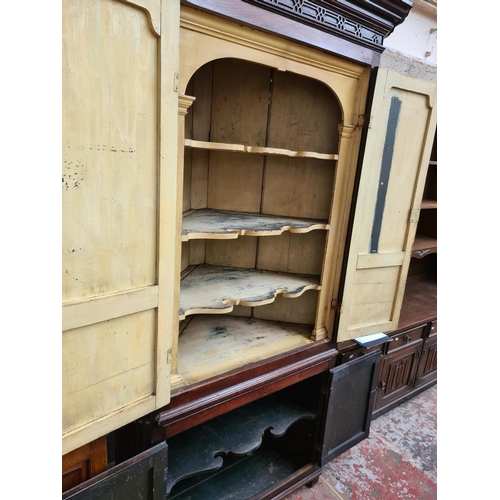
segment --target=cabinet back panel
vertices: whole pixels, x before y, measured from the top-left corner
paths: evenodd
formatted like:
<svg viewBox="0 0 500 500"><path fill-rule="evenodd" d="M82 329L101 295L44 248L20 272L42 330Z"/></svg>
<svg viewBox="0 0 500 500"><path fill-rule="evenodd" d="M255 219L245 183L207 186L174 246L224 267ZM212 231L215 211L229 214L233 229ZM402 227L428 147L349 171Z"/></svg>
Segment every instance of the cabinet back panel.
<svg viewBox="0 0 500 500"><path fill-rule="evenodd" d="M224 210L259 213L261 202L261 192L264 157L260 155L249 155L245 154L211 151L208 181L208 208Z"/></svg>
<svg viewBox="0 0 500 500"><path fill-rule="evenodd" d="M308 325L314 325L318 298L318 292L314 290L308 290L298 297L293 299L288 299L278 295L273 303L260 307L252 308L253 312L252 317L272 321L282 321L285 317L287 322ZM313 327L311 326L311 333Z"/></svg>
<svg viewBox="0 0 500 500"><path fill-rule="evenodd" d="M418 223L417 230L417 234L419 234L435 238L437 237L437 218L435 210L421 210Z"/></svg>
<svg viewBox="0 0 500 500"><path fill-rule="evenodd" d="M424 192L423 198L428 199L437 200L437 165L429 165Z"/></svg>
<svg viewBox="0 0 500 500"><path fill-rule="evenodd" d="M271 68L235 59L223 59L214 62L212 118L210 138L211 142L233 143L257 146L265 146L266 138L269 95L271 76Z"/></svg>
<svg viewBox="0 0 500 500"><path fill-rule="evenodd" d="M288 323L294 323L304 325L311 325L310 330L312 331L316 312L318 297L318 292L314 290L308 290L298 297L293 299L288 299L278 295L273 303L258 307L235 306L232 312L227 314L230 316L249 317L272 321L283 321L284 317Z"/></svg>
<svg viewBox="0 0 500 500"><path fill-rule="evenodd" d="M206 240L206 264L235 267L250 268L254 269L256 262L258 237L250 237L240 236L240 238L228 240Z"/></svg>
<svg viewBox="0 0 500 500"><path fill-rule="evenodd" d="M322 160L275 157L268 157L266 165L263 191L262 212L267 214L274 215L320 219L329 219L332 198L334 171L334 162Z"/></svg>
<svg viewBox="0 0 500 500"><path fill-rule="evenodd" d="M330 89L320 82L303 76L288 72L275 71L273 77L273 83L268 135L268 146L302 151L313 151L323 153L336 153L338 148L338 125L341 121L341 112L337 101Z"/></svg>
<svg viewBox="0 0 500 500"><path fill-rule="evenodd" d="M304 234L284 233L278 236L261 237L259 241L257 264L257 269L301 274L320 275L322 270L323 259L325 247L326 235L326 231L316 230Z"/></svg>
<svg viewBox="0 0 500 500"><path fill-rule="evenodd" d="M247 268L298 274L317 275L321 274L326 236L326 231L316 230L305 234L284 233L280 235L259 237L247 236L241 236L236 239L222 240L206 240L205 264ZM202 263L191 258L190 265ZM202 242L204 240L193 240L189 243Z"/></svg>

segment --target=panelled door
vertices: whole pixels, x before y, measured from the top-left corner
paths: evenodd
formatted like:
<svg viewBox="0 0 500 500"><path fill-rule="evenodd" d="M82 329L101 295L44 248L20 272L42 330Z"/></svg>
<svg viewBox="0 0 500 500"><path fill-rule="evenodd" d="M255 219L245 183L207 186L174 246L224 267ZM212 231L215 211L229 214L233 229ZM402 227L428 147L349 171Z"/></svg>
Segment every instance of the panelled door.
<svg viewBox="0 0 500 500"><path fill-rule="evenodd" d="M380 67L377 75L357 201L343 294L339 308L340 312L337 341L342 341L374 333L391 331L397 329L411 252L420 210L420 205L436 124L436 83L411 77Z"/></svg>
<svg viewBox="0 0 500 500"><path fill-rule="evenodd" d="M322 436L321 443L321 465L325 464L369 436L372 413L376 391L376 385L381 357L381 351L376 351L339 366L330 370L328 376L328 386L323 414Z"/></svg>
<svg viewBox="0 0 500 500"><path fill-rule="evenodd" d="M179 232L173 190L176 185L178 95L174 86L178 63L179 2L94 0L64 0L62 12L62 112L63 147L62 192L62 394L63 455L169 402L172 331L176 326L175 292L170 279L176 272L178 246L173 236ZM168 134L158 134L159 129L168 130Z"/></svg>

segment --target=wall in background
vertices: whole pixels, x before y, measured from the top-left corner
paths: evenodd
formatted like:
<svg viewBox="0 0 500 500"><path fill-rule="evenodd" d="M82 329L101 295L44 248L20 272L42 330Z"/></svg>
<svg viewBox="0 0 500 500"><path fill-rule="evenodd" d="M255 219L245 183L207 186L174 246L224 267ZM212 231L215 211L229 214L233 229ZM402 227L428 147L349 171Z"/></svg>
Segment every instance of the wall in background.
<svg viewBox="0 0 500 500"><path fill-rule="evenodd" d="M400 25L395 28L394 32L385 39L384 46L391 51L417 59L427 64L437 66L437 0L412 0L414 5L405 21Z"/></svg>

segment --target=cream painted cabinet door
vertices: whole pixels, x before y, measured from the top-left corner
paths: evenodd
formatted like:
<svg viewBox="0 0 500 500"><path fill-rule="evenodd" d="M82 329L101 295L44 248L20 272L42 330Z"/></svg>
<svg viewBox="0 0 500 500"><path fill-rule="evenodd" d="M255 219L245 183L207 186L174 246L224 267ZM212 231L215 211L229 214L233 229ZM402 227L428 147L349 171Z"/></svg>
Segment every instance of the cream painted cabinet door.
<svg viewBox="0 0 500 500"><path fill-rule="evenodd" d="M343 295L341 302L337 340L342 341L375 333L391 331L397 328L411 253L417 225L427 169L436 125L436 83L403 75L381 67L378 71L360 181Z"/></svg>
<svg viewBox="0 0 500 500"><path fill-rule="evenodd" d="M179 231L174 187L177 183L177 124L178 102L174 76L178 71L179 2L95 0L64 0L63 5L63 87L62 254L62 399L63 455L169 402L172 333L176 327L178 295L172 277L178 275L180 245L175 236Z"/></svg>

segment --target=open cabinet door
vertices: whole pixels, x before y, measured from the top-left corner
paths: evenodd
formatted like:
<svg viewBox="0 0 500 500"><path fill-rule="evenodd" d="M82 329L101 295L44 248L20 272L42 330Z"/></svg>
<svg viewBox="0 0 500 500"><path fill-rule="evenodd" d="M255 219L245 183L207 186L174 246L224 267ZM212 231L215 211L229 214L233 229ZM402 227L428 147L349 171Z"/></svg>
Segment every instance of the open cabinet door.
<svg viewBox="0 0 500 500"><path fill-rule="evenodd" d="M324 404L322 430L320 466L322 466L368 437L371 423L373 406L376 393L376 384L381 358L381 351L376 351L353 360L330 370L328 376L328 387L325 391L326 397Z"/></svg>
<svg viewBox="0 0 500 500"><path fill-rule="evenodd" d="M136 500L140 499L157 500L166 500L167 458L167 444L163 442L122 463L111 468L95 477L88 480L63 493L62 500Z"/></svg>
<svg viewBox="0 0 500 500"><path fill-rule="evenodd" d="M169 402L172 331L176 328L178 299L173 277L178 275L180 244L175 235L179 233L176 205L178 96L174 84L178 63L179 2L119 2L112 0L68 0L63 3L62 34L63 43L62 106L63 145L62 196L62 413L63 455ZM169 131L159 136L158 129Z"/></svg>
<svg viewBox="0 0 500 500"><path fill-rule="evenodd" d="M425 180L436 124L436 83L411 77L381 67L378 71L357 200L343 294L341 302L337 341L343 341L375 333L392 331L397 328L407 275L420 209Z"/></svg>

